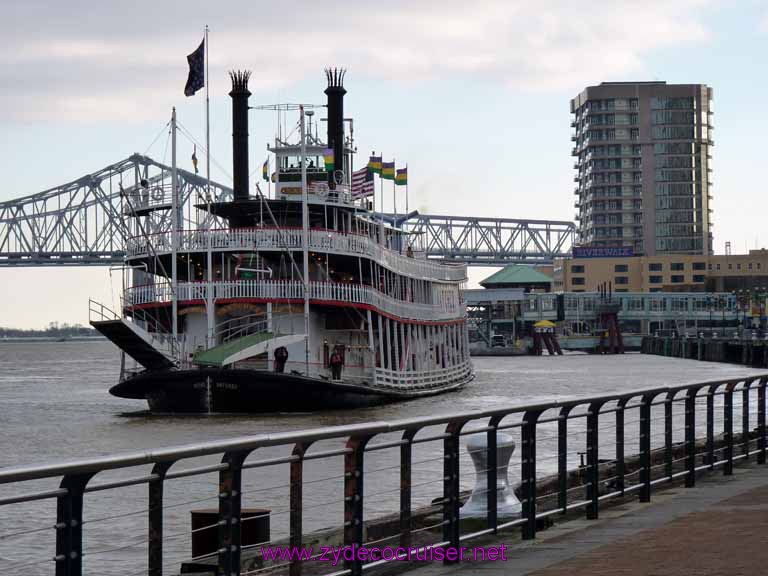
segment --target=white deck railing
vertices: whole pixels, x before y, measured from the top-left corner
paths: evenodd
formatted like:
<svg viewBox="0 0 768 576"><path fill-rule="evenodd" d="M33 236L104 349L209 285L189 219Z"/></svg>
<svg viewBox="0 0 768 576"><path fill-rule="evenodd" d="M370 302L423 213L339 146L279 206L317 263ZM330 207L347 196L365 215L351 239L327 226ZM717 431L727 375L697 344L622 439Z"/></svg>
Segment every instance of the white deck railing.
<svg viewBox="0 0 768 576"><path fill-rule="evenodd" d="M424 304L398 300L382 293L369 286L355 284L324 282L309 282L310 300L358 304L370 307L399 318L414 320L434 321L457 320L464 317L466 313L464 303L457 298L450 299L446 298L437 304ZM212 286L214 300L243 299L284 300L295 300L304 299L302 282L285 280L242 280L209 283L203 282L187 282L178 284L178 300L183 302L188 301L206 301L208 288ZM169 283L160 283L131 287L125 290L124 301L126 306L166 303L171 301L171 289Z"/></svg>
<svg viewBox="0 0 768 576"><path fill-rule="evenodd" d="M430 261L425 258L412 258L382 246L369 237L356 234L345 234L329 230L311 229L309 235L309 250L356 256L366 256L392 271L403 275L427 280L456 281L466 281L466 269L465 265L445 264ZM297 228L245 228L235 229L181 231L179 239L179 250L186 252L205 251L208 247L209 237L212 251L236 251L301 249L302 231ZM130 238L127 242L127 254L129 258L148 256L151 252L150 247L159 254L171 252L171 232L150 235L149 241L143 237Z"/></svg>
<svg viewBox="0 0 768 576"><path fill-rule="evenodd" d="M376 368L375 384L379 386L410 389L417 388L429 389L433 387L442 386L450 382L464 382L471 376L472 368L470 361L466 361L456 365L439 369L412 372L388 370L381 368Z"/></svg>

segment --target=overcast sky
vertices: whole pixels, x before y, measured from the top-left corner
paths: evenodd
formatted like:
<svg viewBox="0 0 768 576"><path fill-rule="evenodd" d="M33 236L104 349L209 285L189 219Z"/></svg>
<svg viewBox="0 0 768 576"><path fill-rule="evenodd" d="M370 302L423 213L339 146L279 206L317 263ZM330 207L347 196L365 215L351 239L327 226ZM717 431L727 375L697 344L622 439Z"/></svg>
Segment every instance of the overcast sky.
<svg viewBox="0 0 768 576"><path fill-rule="evenodd" d="M768 91L764 60L768 51L768 2L753 0L597 1L584 4L565 1L336 1L287 3L257 0L224 2L0 1L4 48L0 52L0 167L4 179L0 201L27 195L77 178L138 152L170 162L164 136L149 147L176 105L180 121L201 141L205 138L203 93L185 99L186 55L199 45L205 24L210 25L211 121L212 155L225 170L214 168L213 177L229 184L231 132L227 69L252 69L252 104L282 102L323 103L324 66L347 66L346 114L355 117L355 134L360 152L383 151L386 160L408 163L411 207L435 213L572 220L575 215L568 101L588 85L621 80L665 80L671 83L706 83L714 88L714 230L716 252L729 240L735 252L768 244L766 180L756 168L764 166L766 121L764 96ZM121 283L104 269L0 269L0 326L40 327L52 320L86 323L88 297L113 302L110 288ZM251 168L260 165L276 125L272 114L251 115ZM181 141L180 162L189 164L189 144ZM474 270L474 280L490 271Z"/></svg>

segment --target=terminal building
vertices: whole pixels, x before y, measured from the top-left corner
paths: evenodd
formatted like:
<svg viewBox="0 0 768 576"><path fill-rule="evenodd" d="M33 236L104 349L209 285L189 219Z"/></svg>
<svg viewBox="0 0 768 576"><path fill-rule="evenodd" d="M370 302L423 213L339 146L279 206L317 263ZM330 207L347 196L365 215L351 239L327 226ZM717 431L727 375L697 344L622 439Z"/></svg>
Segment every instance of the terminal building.
<svg viewBox="0 0 768 576"><path fill-rule="evenodd" d="M718 331L765 322L765 307L748 312L742 300L737 293L672 290L655 293L632 286L601 294L599 288L607 287L613 276L607 277L601 282L577 284L578 288L564 289L558 276L574 262L597 263L601 260L612 260L593 269L613 271L615 265L624 266L628 260L634 261L633 269L644 257L635 257L628 259L604 258L577 258L556 262L554 276L548 286L543 270L522 266L510 266L481 281L483 288L466 290L465 295L469 324L470 349L476 354L498 346L516 352L521 351L521 341L529 340L537 323L548 321L556 324L561 343L565 349L582 349L594 347L604 329L600 311L607 302L616 306L620 330L632 347L639 348L640 336L664 330L680 334ZM733 269L739 262L732 261ZM654 262L664 259L655 257Z"/></svg>

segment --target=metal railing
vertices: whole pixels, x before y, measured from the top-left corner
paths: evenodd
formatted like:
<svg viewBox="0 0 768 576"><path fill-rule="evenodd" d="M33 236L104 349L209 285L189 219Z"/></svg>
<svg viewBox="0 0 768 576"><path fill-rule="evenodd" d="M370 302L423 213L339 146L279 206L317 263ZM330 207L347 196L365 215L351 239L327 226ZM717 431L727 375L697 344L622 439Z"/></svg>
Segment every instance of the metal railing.
<svg viewBox="0 0 768 576"><path fill-rule="evenodd" d="M226 320L216 325L214 329L213 336L214 341L223 343L256 333L264 333L268 331L269 323L264 313L255 313Z"/></svg>
<svg viewBox="0 0 768 576"><path fill-rule="evenodd" d="M100 302L90 299L89 300L89 322L110 321L121 319L119 315L108 307Z"/></svg>
<svg viewBox="0 0 768 576"><path fill-rule="evenodd" d="M319 229L309 229L309 250L356 256L368 256L382 266L394 272L408 276L428 280L462 282L466 280L466 266L462 264L441 263L427 260L425 256L421 258L413 258L380 245L372 238L358 234L346 234L331 230ZM180 251L206 251L210 241L211 249L218 251L270 250L301 249L302 233L301 228L266 228L225 229L208 231L204 230L187 230L179 233ZM171 235L169 231L145 237L128 238L126 248L128 257L145 257L151 255L152 246L159 253L169 253L171 249Z"/></svg>
<svg viewBox="0 0 768 576"><path fill-rule="evenodd" d="M466 312L458 290L451 288L445 291L434 290L435 296L442 298L438 304L428 304L405 301L390 296L368 285L337 282L321 282L311 281L309 285L310 299L314 301L351 303L371 307L399 318L426 321L463 319ZM303 283L299 281L283 280L240 280L212 282L214 300L244 299L284 301L293 300L300 302L303 297ZM171 301L172 290L166 282L129 287L124 292L125 306L132 307L146 305L165 304ZM182 302L205 302L210 284L205 282L182 282L177 285L178 300Z"/></svg>
<svg viewBox="0 0 768 576"><path fill-rule="evenodd" d="M167 534L163 526L169 482L181 478L217 473L218 517L211 527L217 531L217 550L208 557L219 573L237 576L275 570L280 566L243 567L257 545L242 546L242 511L247 478L256 475L259 487L268 466L288 465L289 506L283 511L289 519L286 546L300 547L311 539L302 527L311 506L304 500L305 493L317 479L307 479L304 466L310 461L330 460L342 468L328 480L340 480L331 493L342 496L343 512L335 522L344 546L364 546L387 540L405 548L424 546L424 535L435 536L429 545L458 547L475 538L520 526L524 540L536 538L539 519L585 509L588 520L597 518L605 500L626 498L636 492L641 502L649 502L655 485L678 481L692 489L700 471L722 468L724 475L732 474L735 463L756 458L758 464L766 464L766 388L768 375L656 388L388 422L384 421L230 439L63 463L0 469L0 488L15 488L27 481L56 479L59 487L33 492L2 492L0 507L56 499L56 550L44 562L54 562L57 576L81 576L88 543L84 538L83 519L91 493L144 485L148 487L147 505L146 569L119 572L157 576L168 573L162 547L177 534ZM486 435L487 453L486 485L487 513L481 525L462 523L461 506L462 439L475 434ZM502 517L498 509L497 473L508 465L497 460L500 434L519 433L520 459L509 467L518 479L522 513L517 517ZM363 485L390 468L389 488L395 500L391 530L372 541L364 508L372 497ZM439 473L440 497L429 504L440 519L419 529L414 522L423 512L412 505L418 484L414 481L415 465L431 462ZM386 560L365 563L350 559L338 574L358 575ZM181 469L179 463L205 455L221 457L219 463ZM575 436L587 459L581 467L569 467ZM423 461L415 460L416 448L431 442L443 446ZM281 566L293 576L300 575L306 562L295 558ZM369 467L381 463L387 449L398 451L397 463L389 467ZM112 470L122 471L118 482L93 481L97 474ZM30 533L5 526L0 541ZM283 447L288 455L270 459L265 453L269 447ZM311 450L333 439L344 443L334 450ZM152 470L131 478L129 468L150 464ZM9 575L34 562L27 561L0 569ZM632 456L627 450L633 437L639 442L639 452ZM610 449L610 460L598 457ZM541 476L541 470L551 470L551 476Z"/></svg>

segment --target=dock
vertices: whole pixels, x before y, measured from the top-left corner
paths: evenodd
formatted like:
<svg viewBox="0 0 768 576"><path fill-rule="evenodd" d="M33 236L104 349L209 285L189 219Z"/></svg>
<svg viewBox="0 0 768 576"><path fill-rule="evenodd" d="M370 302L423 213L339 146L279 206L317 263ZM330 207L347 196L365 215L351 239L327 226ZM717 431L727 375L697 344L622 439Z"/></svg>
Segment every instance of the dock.
<svg viewBox="0 0 768 576"><path fill-rule="evenodd" d="M642 339L641 349L642 353L678 358L715 362L735 363L757 368L768 367L768 340L755 338L682 337L660 336L647 336Z"/></svg>

